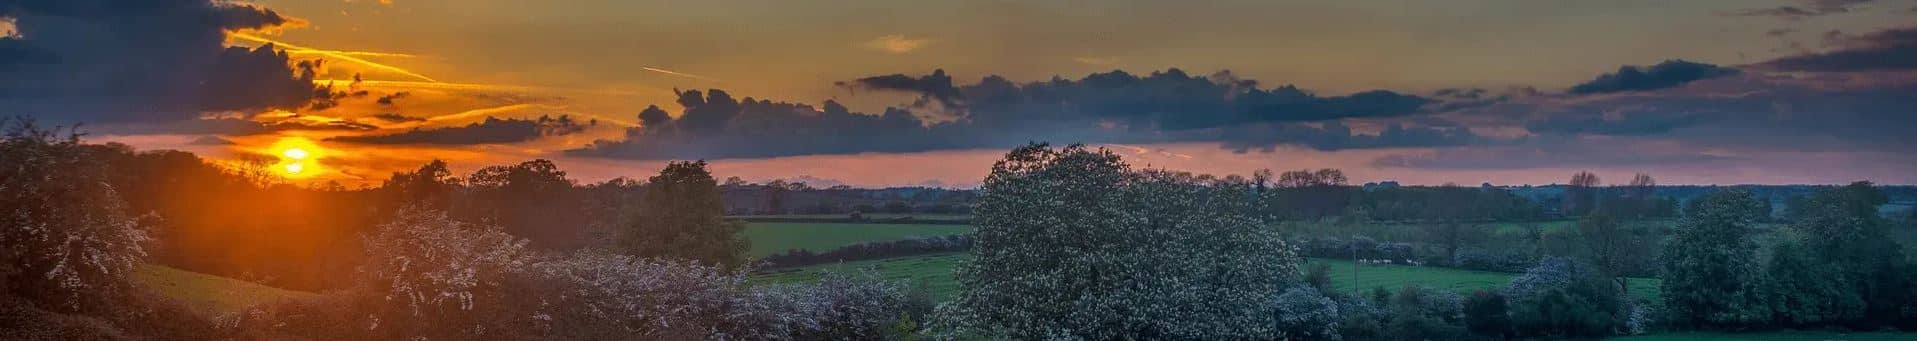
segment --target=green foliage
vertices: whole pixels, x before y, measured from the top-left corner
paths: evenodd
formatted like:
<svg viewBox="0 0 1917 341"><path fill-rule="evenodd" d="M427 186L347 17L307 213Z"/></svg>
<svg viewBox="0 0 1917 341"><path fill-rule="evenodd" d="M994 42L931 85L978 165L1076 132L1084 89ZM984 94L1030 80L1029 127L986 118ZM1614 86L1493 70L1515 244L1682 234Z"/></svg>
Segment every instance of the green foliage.
<svg viewBox="0 0 1917 341"><path fill-rule="evenodd" d="M1399 291L1391 300L1391 321L1386 325L1387 335L1396 340L1440 340L1461 339L1465 336L1464 314L1461 298L1453 292L1426 288L1418 286L1407 286Z"/></svg>
<svg viewBox="0 0 1917 341"><path fill-rule="evenodd" d="M1814 326L1835 320L1847 320L1859 318L1864 306L1863 299L1836 279L1841 275L1835 268L1828 266L1804 244L1802 232L1778 231L1764 261L1763 293L1771 313L1769 323L1781 326Z"/></svg>
<svg viewBox="0 0 1917 341"><path fill-rule="evenodd" d="M1289 338L1319 340L1336 340L1341 337L1338 333L1341 317L1337 301L1308 286L1299 286L1287 290L1274 299L1273 308L1277 324L1273 327L1282 335Z"/></svg>
<svg viewBox="0 0 1917 341"><path fill-rule="evenodd" d="M1686 209L1686 216L1674 230L1665 245L1663 263L1663 306L1675 325L1682 327L1714 328L1734 326L1761 321L1768 317L1763 300L1757 289L1760 279L1756 262L1756 245L1751 236L1762 207L1748 192L1737 190L1723 190L1700 197Z"/></svg>
<svg viewBox="0 0 1917 341"><path fill-rule="evenodd" d="M740 266L749 243L740 235L744 224L723 220L724 208L716 182L707 170L705 161L670 163L659 175L649 178L638 215L620 237L621 249L633 255L644 257L678 257L730 268Z"/></svg>
<svg viewBox="0 0 1917 341"><path fill-rule="evenodd" d="M1248 185L1223 183L1188 174L1159 171L1131 171L1115 154L1074 145L1060 150L1034 144L1014 150L994 165L983 186L974 221L977 226L973 259L957 269L962 293L941 313L949 331L1027 339L1054 338L1244 338L1270 334L1265 305L1273 294L1297 281L1299 260L1291 248L1260 220Z"/></svg>
<svg viewBox="0 0 1917 341"><path fill-rule="evenodd" d="M1510 315L1505 296L1494 290L1478 290L1464 300L1465 323L1469 331L1480 337L1498 339L1506 338L1511 332L1512 327Z"/></svg>
<svg viewBox="0 0 1917 341"><path fill-rule="evenodd" d="M1513 280L1504 292L1509 301L1513 331L1520 336L1545 337L1589 337L1610 335L1623 327L1626 308L1612 281L1587 265L1561 258L1547 260Z"/></svg>
<svg viewBox="0 0 1917 341"><path fill-rule="evenodd" d="M1839 323L1853 327L1869 327L1917 323L1907 322L1917 317L1917 294L1910 289L1917 284L1917 279L1906 271L1913 266L1903 254L1903 249L1891 236L1889 222L1878 214L1878 207L1888 202L1887 196L1868 182L1858 182L1845 186L1822 190L1802 202L1798 218L1789 228L1802 233L1803 248L1817 259L1812 266L1823 268L1815 271L1830 271L1825 278L1834 279L1834 283L1805 284L1812 293L1821 293L1824 285L1835 284L1840 291L1827 306L1832 307L1821 320ZM1789 280L1779 279L1780 284Z"/></svg>

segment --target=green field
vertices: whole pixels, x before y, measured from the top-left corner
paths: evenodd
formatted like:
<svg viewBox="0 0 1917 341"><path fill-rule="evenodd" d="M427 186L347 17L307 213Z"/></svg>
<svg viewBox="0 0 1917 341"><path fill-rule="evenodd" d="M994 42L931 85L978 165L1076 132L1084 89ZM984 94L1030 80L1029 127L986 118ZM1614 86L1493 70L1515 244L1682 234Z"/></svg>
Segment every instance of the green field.
<svg viewBox="0 0 1917 341"><path fill-rule="evenodd" d="M1518 274L1433 267L1397 265L1359 265L1354 281L1352 262L1344 260L1308 258L1308 264L1329 264L1333 287L1340 291L1368 290L1379 287L1393 290L1408 285L1420 285L1451 290L1463 294L1480 289L1497 288L1505 285ZM1651 300L1658 299L1658 279L1632 278L1627 281L1628 291L1634 296Z"/></svg>
<svg viewBox="0 0 1917 341"><path fill-rule="evenodd" d="M825 223L757 222L746 223L745 236L751 243L748 256L761 257L784 252L791 249L802 249L818 252L864 242L898 240L918 237L960 234L969 231L970 226L961 225Z"/></svg>
<svg viewBox="0 0 1917 341"><path fill-rule="evenodd" d="M1309 258L1310 263L1332 265L1332 286L1341 291L1350 292L1356 288L1382 287L1393 290L1408 285L1419 285L1456 291L1461 294L1480 289L1503 287L1515 274L1428 267L1393 265L1365 265L1360 267L1355 281L1351 273L1351 261ZM956 293L957 287L952 278L954 268L967 255L954 253L810 266L757 275L752 280L757 283L786 283L814 281L825 271L845 273L854 272L870 267L885 279L906 281L910 283L925 282L940 296L949 298ZM1629 285L1632 294L1655 300L1657 293L1657 279L1631 279Z"/></svg>
<svg viewBox="0 0 1917 341"><path fill-rule="evenodd" d="M138 268L134 276L134 281L162 295L177 301L196 311L209 316L240 311L249 306L292 299L309 299L318 296L312 293L281 289L229 278L181 270L159 265L145 265Z"/></svg>
<svg viewBox="0 0 1917 341"><path fill-rule="evenodd" d="M810 266L782 270L752 276L751 282L761 284L803 283L816 281L823 272L854 273L870 268L886 280L902 281L915 285L921 284L926 285L942 300L955 296L959 287L953 278L954 270L959 262L969 256L962 253L927 255Z"/></svg>
<svg viewBox="0 0 1917 341"><path fill-rule="evenodd" d="M1675 341L1679 340L1692 341L1700 340L1709 341L1770 341L1803 340L1836 340L1859 341L1917 340L1917 333L1874 332L1864 333L1846 333L1811 331L1784 331L1782 332L1748 333L1669 333L1611 338L1607 340L1640 341L1663 341L1668 340Z"/></svg>

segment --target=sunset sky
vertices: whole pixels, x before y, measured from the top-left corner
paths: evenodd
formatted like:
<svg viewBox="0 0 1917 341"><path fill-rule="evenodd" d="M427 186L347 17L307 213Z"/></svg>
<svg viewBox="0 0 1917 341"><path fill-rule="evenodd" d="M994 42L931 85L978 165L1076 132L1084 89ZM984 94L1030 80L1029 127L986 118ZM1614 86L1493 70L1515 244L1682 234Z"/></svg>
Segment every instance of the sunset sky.
<svg viewBox="0 0 1917 341"><path fill-rule="evenodd" d="M84 123L89 140L123 142L142 149L183 149L217 161L280 157L290 144L311 152L312 168L293 181L375 184L392 173L443 158L459 172L539 158L551 159L582 182L655 174L666 160L708 159L716 176L807 181L815 185L973 187L1007 149L1031 141L1096 144L1124 154L1131 164L1217 174L1245 174L1257 169L1342 168L1357 182L1544 184L1564 182L1572 172L1589 169L1615 182L1648 172L1664 183L1917 183L1917 0L1665 1L1313 1L726 1L286 0L243 2L192 0L0 0L0 115L22 115L50 125Z"/></svg>

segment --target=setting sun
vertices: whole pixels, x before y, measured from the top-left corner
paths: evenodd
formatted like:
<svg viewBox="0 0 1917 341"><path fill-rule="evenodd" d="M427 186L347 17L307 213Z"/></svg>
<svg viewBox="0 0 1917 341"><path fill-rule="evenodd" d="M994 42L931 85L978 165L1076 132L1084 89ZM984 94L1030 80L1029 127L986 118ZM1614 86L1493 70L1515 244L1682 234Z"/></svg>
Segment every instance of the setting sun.
<svg viewBox="0 0 1917 341"><path fill-rule="evenodd" d="M311 140L300 137L284 137L274 142L265 151L280 158L273 168L283 177L295 179L302 179L317 176L323 169L319 164L319 160L326 154L326 150L320 147Z"/></svg>

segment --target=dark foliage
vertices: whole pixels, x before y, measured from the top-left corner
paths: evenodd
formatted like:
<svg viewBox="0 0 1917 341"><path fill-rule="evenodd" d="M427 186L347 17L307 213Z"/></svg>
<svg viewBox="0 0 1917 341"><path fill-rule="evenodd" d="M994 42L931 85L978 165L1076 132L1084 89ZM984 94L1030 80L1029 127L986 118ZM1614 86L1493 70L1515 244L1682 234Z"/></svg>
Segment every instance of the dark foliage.
<svg viewBox="0 0 1917 341"><path fill-rule="evenodd" d="M897 240L859 243L817 253L802 249L796 249L764 258L764 267L774 269L809 265L911 256L918 255L966 251L972 247L972 238L964 235L951 235Z"/></svg>

